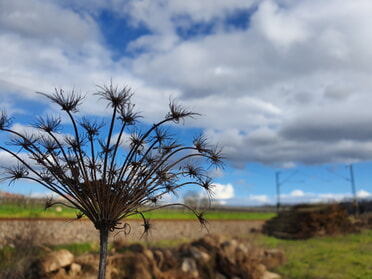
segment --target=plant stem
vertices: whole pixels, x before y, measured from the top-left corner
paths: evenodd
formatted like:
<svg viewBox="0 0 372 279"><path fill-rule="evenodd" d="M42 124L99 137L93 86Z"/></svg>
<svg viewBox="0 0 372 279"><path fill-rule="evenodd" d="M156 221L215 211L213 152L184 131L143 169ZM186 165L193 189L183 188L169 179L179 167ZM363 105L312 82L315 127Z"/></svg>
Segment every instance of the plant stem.
<svg viewBox="0 0 372 279"><path fill-rule="evenodd" d="M99 266L98 279L105 279L106 273L107 256L108 252L107 250L108 246L108 236L109 230L106 228L102 228L99 230L100 234L100 257Z"/></svg>

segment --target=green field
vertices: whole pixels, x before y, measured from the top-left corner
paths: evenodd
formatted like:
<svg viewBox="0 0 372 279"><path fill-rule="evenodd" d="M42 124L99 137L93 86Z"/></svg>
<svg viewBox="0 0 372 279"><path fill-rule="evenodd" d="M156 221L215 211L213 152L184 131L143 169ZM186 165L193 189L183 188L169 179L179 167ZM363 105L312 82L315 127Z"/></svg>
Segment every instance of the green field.
<svg viewBox="0 0 372 279"><path fill-rule="evenodd" d="M3 202L0 206L0 218L72 218L76 217L76 210L63 206L57 206L47 209L49 210L44 210L44 206L41 202L27 201L17 201L15 202Z"/></svg>
<svg viewBox="0 0 372 279"><path fill-rule="evenodd" d="M78 211L64 206L55 206L44 211L42 202L23 201L21 202L7 202L0 205L0 218L71 218L71 219L75 218ZM266 220L275 216L275 213L245 211L230 211L211 209L206 213L205 218L208 220ZM145 214L145 216L154 219L168 219L189 220L197 218L190 211L180 208L182 209L164 209L152 211ZM131 219L142 218L139 216L132 216Z"/></svg>
<svg viewBox="0 0 372 279"><path fill-rule="evenodd" d="M287 259L287 263L279 268L275 271L283 276L283 279L359 279L372 278L372 230L364 230L358 234L341 235L330 237L322 237L305 240L281 240L271 237L261 235L257 235L254 240L257 244L271 248L280 249L285 252Z"/></svg>
<svg viewBox="0 0 372 279"><path fill-rule="evenodd" d="M257 212L243 211L230 211L214 210L212 209L206 213L205 218L208 220L267 220L277 215L274 213ZM168 219L189 220L196 218L194 214L187 210L181 209L163 209L155 211L149 212L144 215L152 219Z"/></svg>
<svg viewBox="0 0 372 279"><path fill-rule="evenodd" d="M258 246L283 250L287 259L287 263L277 268L274 272L281 274L283 279L339 279L372 278L372 230L363 230L362 233L323 237L318 237L307 240L282 240L260 234L251 234L245 236ZM0 218L52 218L56 217L69 218L75 218L76 211L65 207L58 208L54 207L46 211L42 210L42 203L11 203L4 203L0 205ZM44 252L39 246L33 247L28 247L29 243L25 242L24 250L6 246L0 249L0 271L11 268L10 272L20 269L21 261L15 259L28 258ZM244 211L225 211L212 209L206 216L207 220L247 220L268 219L274 216L274 213L264 213ZM191 213L182 209L164 209L148 213L147 217L154 219L196 219ZM66 248L77 255L89 251L97 252L97 246L89 243L73 244L50 247L48 249L57 249ZM165 241L157 243L152 243L151 246L167 246L180 245L178 241ZM20 255L26 251L27 255Z"/></svg>

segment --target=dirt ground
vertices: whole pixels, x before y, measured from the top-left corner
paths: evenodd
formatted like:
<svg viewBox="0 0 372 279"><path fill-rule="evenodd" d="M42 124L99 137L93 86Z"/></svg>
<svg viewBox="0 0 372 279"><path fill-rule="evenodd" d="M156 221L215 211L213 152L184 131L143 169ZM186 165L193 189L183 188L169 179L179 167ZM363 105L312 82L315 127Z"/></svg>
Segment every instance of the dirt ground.
<svg viewBox="0 0 372 279"><path fill-rule="evenodd" d="M51 244L76 243L87 242L98 242L99 237L98 232L89 220L77 220L73 221L67 220L46 220L24 219L22 220L0 220L0 247L18 240L27 239L36 243ZM243 221L239 220L219 221L212 220L208 222L208 230L201 226L198 221L190 220L152 220L153 227L148 236L148 241L155 241L167 239L192 239L201 237L209 233L213 234L242 235L250 233L252 230L260 230L265 221ZM130 220L126 230L130 234L125 235L123 230L117 230L110 235L111 240L124 239L133 241L141 239L143 231L142 221Z"/></svg>

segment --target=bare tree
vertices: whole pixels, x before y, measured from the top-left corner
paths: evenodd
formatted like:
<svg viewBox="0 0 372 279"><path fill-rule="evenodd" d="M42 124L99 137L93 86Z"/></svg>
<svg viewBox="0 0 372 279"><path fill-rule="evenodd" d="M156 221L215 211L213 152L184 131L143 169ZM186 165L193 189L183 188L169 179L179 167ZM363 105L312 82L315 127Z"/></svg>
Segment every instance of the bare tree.
<svg viewBox="0 0 372 279"><path fill-rule="evenodd" d="M205 225L204 213L182 203L167 204L159 202L164 194L176 194L178 189L191 185L197 185L203 188L211 195L212 181L208 174L209 166L221 167L223 163L220 148L209 144L204 136L195 137L192 145L185 145L175 139L166 127L170 122L181 123L187 118L199 115L170 101L169 110L164 119L154 124L144 131L140 129L139 121L140 115L134 111L134 105L131 101L132 92L128 86L120 89L111 85L101 87L95 94L107 103L107 109L112 110L111 119L108 123L95 121L77 114L79 105L84 101L85 97L73 91L67 95L62 89L50 94L39 93L58 105L67 115L71 122L73 133L63 133L63 126L59 117L49 115L36 117L32 125L35 132L20 132L12 127L12 119L3 111L0 117L0 130L11 135L10 143L0 143L0 149L7 152L19 162L11 167L4 166L3 178L8 180L12 183L20 179L27 179L38 183L67 200L75 208L80 211L77 218L85 216L91 220L100 235L100 258L98 278L105 278L107 257L108 234L115 230L126 230L129 225L122 220L136 214L143 218L144 234L151 228L149 220L145 217L144 212L168 206L180 205L190 209L202 224ZM56 204L54 200L47 200L46 209ZM126 140L128 148L121 147Z"/></svg>

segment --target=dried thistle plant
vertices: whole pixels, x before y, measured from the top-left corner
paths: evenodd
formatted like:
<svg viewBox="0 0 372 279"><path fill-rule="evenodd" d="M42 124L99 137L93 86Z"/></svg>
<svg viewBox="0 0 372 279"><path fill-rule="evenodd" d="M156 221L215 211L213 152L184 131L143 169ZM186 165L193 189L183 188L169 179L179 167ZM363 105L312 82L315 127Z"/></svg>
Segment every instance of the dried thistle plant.
<svg viewBox="0 0 372 279"><path fill-rule="evenodd" d="M127 217L138 214L144 219L144 234L151 228L149 220L145 218L144 212L168 206L180 205L190 209L201 223L205 225L204 211L197 211L191 207L182 203L170 204L159 203L163 195L176 193L182 187L197 185L211 194L212 182L206 170L211 166L221 167L223 163L221 149L210 145L204 136L196 137L190 147L181 143L165 128L168 123L183 123L186 118L197 116L198 114L187 110L171 101L165 118L144 131L139 128L139 114L134 111L134 105L131 101L132 91L127 87L119 89L111 86L101 86L95 94L107 103L107 109L111 111L111 119L108 123L94 121L86 117L77 116L77 112L85 97L73 91L68 95L62 90L56 90L53 94L39 93L58 105L67 115L71 122L73 133L69 135L64 134L60 118L49 115L36 117L31 126L38 132L24 133L12 129L12 119L3 111L0 116L0 130L11 134L11 142L0 144L0 149L8 153L18 161L16 165L4 168L3 179L7 179L12 183L20 179L27 179L38 183L67 200L71 206L80 211L78 218L85 216L91 220L100 234L100 261L98 278L105 278L108 238L109 232L121 229L128 231L128 224L122 222ZM46 208L58 203L48 199ZM127 139L128 150L123 148L122 144Z"/></svg>

